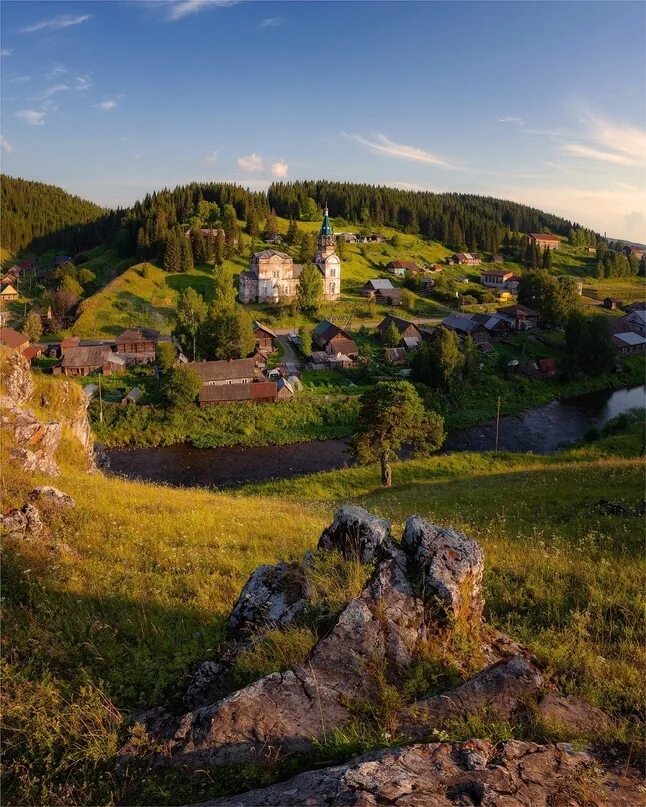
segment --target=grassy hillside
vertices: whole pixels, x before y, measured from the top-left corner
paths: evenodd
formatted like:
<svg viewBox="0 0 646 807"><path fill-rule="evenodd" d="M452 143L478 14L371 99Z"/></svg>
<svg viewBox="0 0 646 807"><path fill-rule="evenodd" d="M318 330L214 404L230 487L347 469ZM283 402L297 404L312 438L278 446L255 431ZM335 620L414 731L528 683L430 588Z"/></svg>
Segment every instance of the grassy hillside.
<svg viewBox="0 0 646 807"><path fill-rule="evenodd" d="M601 499L633 504L643 497L642 428L636 424L630 430L565 454L548 457L465 454L400 463L395 467L393 489L379 488L377 467L358 468L247 488L233 495L169 488L79 472L78 458L68 440L61 451L62 474L55 484L76 498L76 508L48 521L50 539L31 543L5 541L3 548L3 738L5 746L4 804L181 804L267 780L281 772L277 768L198 773L189 782L152 775L125 783L114 776L115 752L127 733L125 722L134 710L178 699L194 663L213 656L228 611L250 571L259 563L298 556L313 545L339 502L353 501L394 520L396 533L411 512L466 531L482 542L486 553L485 590L487 618L529 645L566 692L578 693L612 712L620 723L614 733L625 737L642 703L643 623L640 602L643 577L643 521L639 517L606 515L596 504ZM38 479L8 465L5 453L2 492L5 507L21 504ZM52 400L47 417L56 417L57 399L49 388L61 380L40 378ZM343 752L329 747L320 751L327 760Z"/></svg>

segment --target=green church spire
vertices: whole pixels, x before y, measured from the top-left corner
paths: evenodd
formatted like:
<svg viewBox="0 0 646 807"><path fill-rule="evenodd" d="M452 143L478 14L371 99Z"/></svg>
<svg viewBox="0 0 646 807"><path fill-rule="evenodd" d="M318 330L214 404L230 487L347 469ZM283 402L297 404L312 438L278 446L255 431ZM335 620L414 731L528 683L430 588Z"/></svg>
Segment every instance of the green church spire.
<svg viewBox="0 0 646 807"><path fill-rule="evenodd" d="M329 215L327 203L324 210L324 215L322 225L320 230L319 235L324 236L328 236L333 235L333 228L329 219Z"/></svg>

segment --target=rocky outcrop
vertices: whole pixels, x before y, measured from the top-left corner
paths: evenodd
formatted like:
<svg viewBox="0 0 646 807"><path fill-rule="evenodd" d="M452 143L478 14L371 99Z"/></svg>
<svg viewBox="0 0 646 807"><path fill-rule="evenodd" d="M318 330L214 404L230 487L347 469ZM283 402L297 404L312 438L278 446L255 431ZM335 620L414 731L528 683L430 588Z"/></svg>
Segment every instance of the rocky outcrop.
<svg viewBox="0 0 646 807"><path fill-rule="evenodd" d="M469 661L476 673L459 686L426 699L392 708L390 718L396 731L409 740L423 740L449 720L479 716L513 722L523 709L534 709L540 714L539 702L549 687L528 653L502 634L481 628L483 552L477 543L463 534L433 525L416 516L407 520L401 549L389 539L387 524L355 508L342 508L319 542L320 548L345 551L347 557L371 557L376 565L361 594L347 604L328 633L321 637L301 666L269 675L223 698L205 704L203 697L216 693L226 665L226 658L203 664L194 677L188 700L201 705L179 717L158 708L139 718L153 747L158 748L152 764L181 764L190 768L253 762L290 753L307 751L335 730L346 727L366 705L378 703L386 686L396 687L407 667L435 642L449 643L452 635L464 638L463 627L470 628ZM242 642L250 632L264 627L297 624L308 603L305 565L285 564L260 567L250 578L232 612L230 628ZM576 718L574 704L555 697L544 701L544 712ZM141 743L134 741L121 749L124 760L141 753ZM356 526L343 533L348 523Z"/></svg>
<svg viewBox="0 0 646 807"><path fill-rule="evenodd" d="M57 508L71 508L75 506L75 502L73 498L67 494L52 486L40 486L35 488L27 495L30 502Z"/></svg>
<svg viewBox="0 0 646 807"><path fill-rule="evenodd" d="M538 715L551 728L557 730L573 731L585 735L593 735L607 728L610 722L607 715L599 709L580 699L572 696L564 696L554 692L546 692L539 696L536 707Z"/></svg>
<svg viewBox="0 0 646 807"><path fill-rule="evenodd" d="M28 364L20 354L14 353L8 357L2 369L3 394L0 398L0 424L11 443L10 457L17 465L25 470L50 476L58 476L59 470L55 455L61 441L63 422L80 443L86 457L86 470L96 470L92 433L87 413L89 402L81 393L80 387L72 382L60 380L58 407L64 412L63 420L43 422L24 406L34 396L34 383ZM45 411L49 409L50 403L43 395L40 404Z"/></svg>
<svg viewBox="0 0 646 807"><path fill-rule="evenodd" d="M384 750L362 756L346 764L303 773L287 781L265 788L205 803L199 807L320 807L324 805L355 805L359 807L378 807L389 805L400 807L451 807L471 805L495 807L628 807L642 803L639 775L628 776L625 771L602 770L589 754L575 751L567 745L538 745L533 743L510 741L498 746L486 740L474 740L458 744L436 743Z"/></svg>
<svg viewBox="0 0 646 807"><path fill-rule="evenodd" d="M34 390L34 384L28 363L19 353L15 352L9 355L6 360L7 365L3 373L4 388L6 396L16 405L21 405L27 402L33 394Z"/></svg>
<svg viewBox="0 0 646 807"><path fill-rule="evenodd" d="M416 739L427 735L433 726L441 725L446 719L480 715L499 720L510 720L519 708L537 695L544 683L542 675L534 665L522 656L516 656L510 659L496 663L449 692L427 699L419 701L411 707L410 712L413 722L403 727L403 733L408 737Z"/></svg>
<svg viewBox="0 0 646 807"><path fill-rule="evenodd" d="M378 550L389 539L391 524L387 521L377 517L360 507L347 505L336 510L334 521L321 535L318 545L318 549L340 551L346 560L357 560L362 563L370 563L375 557Z"/></svg>
<svg viewBox="0 0 646 807"><path fill-rule="evenodd" d="M297 617L302 615L309 597L309 588L302 564L294 563L279 563L275 565L262 565L254 571L245 585L230 615L228 622L228 630L232 635L250 634L259 629L271 625L288 625L293 623Z"/></svg>
<svg viewBox="0 0 646 807"><path fill-rule="evenodd" d="M39 536L43 529L43 524L38 509L32 504L28 502L20 509L14 508L7 513L0 515L0 533L13 538L34 538Z"/></svg>
<svg viewBox="0 0 646 807"><path fill-rule="evenodd" d="M440 528L415 515L406 520L402 544L412 561L415 572L420 575L425 599L435 598L440 606L438 617L444 615L449 622L460 622L472 626L478 626L482 620L484 602L482 594L482 578L484 567L484 556L481 548L477 542L455 530Z"/></svg>

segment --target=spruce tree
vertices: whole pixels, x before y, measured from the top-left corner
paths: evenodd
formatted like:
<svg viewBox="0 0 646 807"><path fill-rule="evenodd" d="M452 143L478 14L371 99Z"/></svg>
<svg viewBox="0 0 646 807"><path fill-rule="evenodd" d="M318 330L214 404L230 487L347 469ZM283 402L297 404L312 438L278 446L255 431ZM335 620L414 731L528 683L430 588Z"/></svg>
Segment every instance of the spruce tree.
<svg viewBox="0 0 646 807"><path fill-rule="evenodd" d="M289 245L296 243L297 238L298 234L298 227L294 219L290 217L290 220L286 236L286 241Z"/></svg>
<svg viewBox="0 0 646 807"><path fill-rule="evenodd" d="M207 252L206 243L200 228L195 230L191 231L191 240L194 262L198 266L206 263L207 257Z"/></svg>
<svg viewBox="0 0 646 807"><path fill-rule="evenodd" d="M214 261L216 266L222 266L224 262L225 248L225 235L222 229L219 229L216 237L215 244Z"/></svg>
<svg viewBox="0 0 646 807"><path fill-rule="evenodd" d="M187 273L194 269L194 264L190 238L181 235L179 236L180 242L180 272Z"/></svg>
<svg viewBox="0 0 646 807"><path fill-rule="evenodd" d="M169 233L165 241L165 247L163 255L163 270L169 273L177 273L181 271L181 265L180 246L176 233Z"/></svg>

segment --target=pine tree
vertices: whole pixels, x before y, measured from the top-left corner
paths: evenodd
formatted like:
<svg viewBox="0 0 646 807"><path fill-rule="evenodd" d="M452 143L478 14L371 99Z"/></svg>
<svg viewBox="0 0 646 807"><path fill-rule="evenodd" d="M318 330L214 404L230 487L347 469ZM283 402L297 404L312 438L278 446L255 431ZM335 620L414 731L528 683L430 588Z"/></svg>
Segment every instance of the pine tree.
<svg viewBox="0 0 646 807"><path fill-rule="evenodd" d="M191 240L194 262L197 266L202 265L207 262L207 249L204 237L200 229L191 230Z"/></svg>
<svg viewBox="0 0 646 807"><path fill-rule="evenodd" d="M272 210L266 221L265 226L264 235L266 240L273 238L278 235L278 225L276 213Z"/></svg>
<svg viewBox="0 0 646 807"><path fill-rule="evenodd" d="M222 229L219 229L216 237L215 244L214 261L216 266L222 266L224 262L225 248L225 235Z"/></svg>
<svg viewBox="0 0 646 807"><path fill-rule="evenodd" d="M549 272L552 266L552 250L548 247L546 247L543 253L542 257L541 268Z"/></svg>
<svg viewBox="0 0 646 807"><path fill-rule="evenodd" d="M298 227L294 219L290 217L290 220L286 236L286 242L291 245L291 244L295 244L299 233Z"/></svg>

